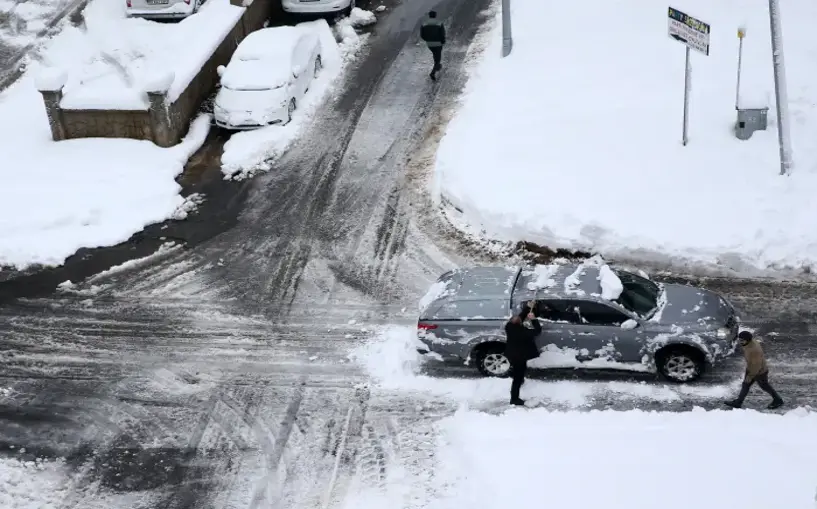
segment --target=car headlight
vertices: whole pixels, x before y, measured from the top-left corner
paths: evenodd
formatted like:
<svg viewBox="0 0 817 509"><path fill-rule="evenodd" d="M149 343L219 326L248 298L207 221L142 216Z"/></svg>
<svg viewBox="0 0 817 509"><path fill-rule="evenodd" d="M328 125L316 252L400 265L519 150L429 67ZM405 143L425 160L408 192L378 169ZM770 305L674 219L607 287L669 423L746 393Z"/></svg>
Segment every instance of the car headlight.
<svg viewBox="0 0 817 509"><path fill-rule="evenodd" d="M731 331L727 328L719 328L716 332L716 337L719 339L726 339L729 335Z"/></svg>

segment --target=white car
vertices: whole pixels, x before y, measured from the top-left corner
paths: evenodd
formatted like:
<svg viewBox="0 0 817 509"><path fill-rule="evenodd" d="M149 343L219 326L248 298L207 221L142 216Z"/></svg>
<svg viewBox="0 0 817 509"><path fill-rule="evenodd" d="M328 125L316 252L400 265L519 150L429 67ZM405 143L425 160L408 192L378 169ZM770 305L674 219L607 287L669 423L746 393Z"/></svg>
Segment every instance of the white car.
<svg viewBox="0 0 817 509"><path fill-rule="evenodd" d="M342 13L348 15L355 6L355 0L282 0L282 8L284 12L296 14L323 14Z"/></svg>
<svg viewBox="0 0 817 509"><path fill-rule="evenodd" d="M320 39L315 32L299 27L284 26L262 29L248 35L239 45L227 66L218 66L221 85L214 102L214 120L218 126L228 129L251 129L270 124L286 124L291 120L299 102L303 97L322 67Z"/></svg>
<svg viewBox="0 0 817 509"><path fill-rule="evenodd" d="M204 0L126 0L126 13L128 17L136 17L148 19L183 19L197 12Z"/></svg>

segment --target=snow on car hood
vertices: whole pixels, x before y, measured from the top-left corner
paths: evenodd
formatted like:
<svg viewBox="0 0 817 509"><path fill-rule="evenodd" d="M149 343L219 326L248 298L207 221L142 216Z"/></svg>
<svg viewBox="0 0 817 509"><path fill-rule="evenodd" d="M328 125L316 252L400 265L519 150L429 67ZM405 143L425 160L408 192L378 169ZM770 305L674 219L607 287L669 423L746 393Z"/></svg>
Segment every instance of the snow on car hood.
<svg viewBox="0 0 817 509"><path fill-rule="evenodd" d="M222 86L235 90L250 90L273 89L282 87L288 83L292 72L288 64L284 64L268 59L261 59L257 60L232 60L226 68L221 78Z"/></svg>
<svg viewBox="0 0 817 509"><path fill-rule="evenodd" d="M275 108L281 107L287 98L281 89L265 90L233 90L221 87L215 99L215 106L228 112L259 112L268 111Z"/></svg>
<svg viewBox="0 0 817 509"><path fill-rule="evenodd" d="M732 306L718 294L710 291L689 286L674 284L664 284L663 293L659 308L651 320L663 324L714 322L722 324L735 312Z"/></svg>

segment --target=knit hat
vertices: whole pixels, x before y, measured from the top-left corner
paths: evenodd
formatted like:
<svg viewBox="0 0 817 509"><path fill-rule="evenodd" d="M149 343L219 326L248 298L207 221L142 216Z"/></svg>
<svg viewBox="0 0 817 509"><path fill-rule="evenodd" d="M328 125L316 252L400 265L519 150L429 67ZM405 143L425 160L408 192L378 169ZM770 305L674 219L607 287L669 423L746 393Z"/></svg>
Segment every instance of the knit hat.
<svg viewBox="0 0 817 509"><path fill-rule="evenodd" d="M739 333L737 337L741 340L744 341L750 341L754 338L751 332L744 330Z"/></svg>

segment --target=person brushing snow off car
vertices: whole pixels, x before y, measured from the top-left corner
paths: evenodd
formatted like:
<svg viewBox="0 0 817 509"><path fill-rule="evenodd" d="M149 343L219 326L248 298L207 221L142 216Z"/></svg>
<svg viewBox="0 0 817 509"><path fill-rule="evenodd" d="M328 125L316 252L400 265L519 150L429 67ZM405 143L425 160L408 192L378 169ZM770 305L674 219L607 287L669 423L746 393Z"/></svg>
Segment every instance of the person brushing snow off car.
<svg viewBox="0 0 817 509"><path fill-rule="evenodd" d="M443 47L446 41L446 32L443 23L438 19L435 11L428 12L428 19L422 25L420 35L423 41L425 41L432 54L434 63L430 76L432 80L436 80L438 72L442 69L441 60Z"/></svg>
<svg viewBox="0 0 817 509"><path fill-rule="evenodd" d="M527 369L527 361L540 355L534 339L541 333L541 325L534 315L535 301L531 301L528 305L523 305L520 313L511 317L505 326L506 338L505 355L511 366L510 370L512 378L510 404L514 405L523 406L525 402L519 396L521 387L524 382ZM531 321L532 328L527 328L523 323L524 317Z"/></svg>
<svg viewBox="0 0 817 509"><path fill-rule="evenodd" d="M763 350L760 344L753 336L751 332L743 331L738 334L738 338L742 347L746 361L746 368L745 375L739 395L735 400L725 402L726 405L736 409L741 407L752 385L757 382L761 389L768 393L774 400L766 407L773 410L783 405L783 400L770 384L768 378L769 371Z"/></svg>

